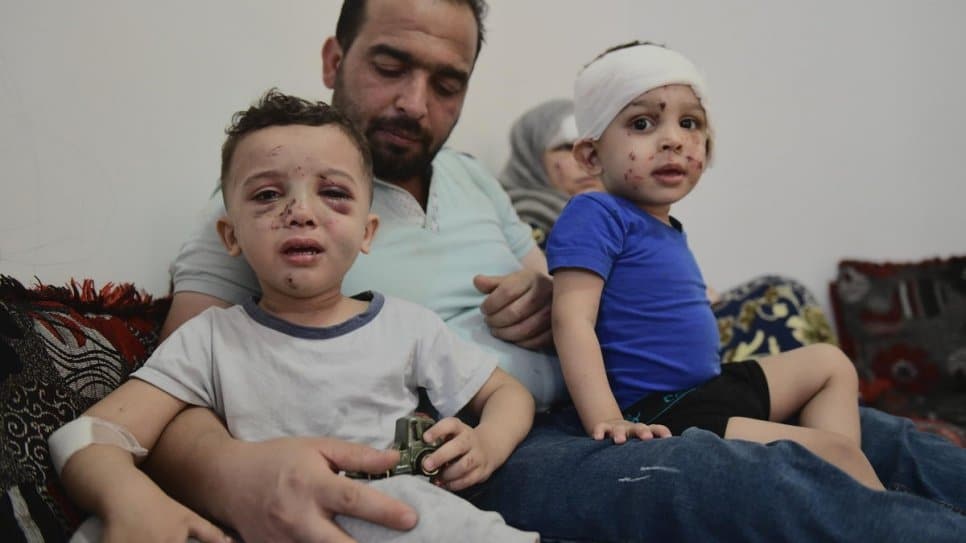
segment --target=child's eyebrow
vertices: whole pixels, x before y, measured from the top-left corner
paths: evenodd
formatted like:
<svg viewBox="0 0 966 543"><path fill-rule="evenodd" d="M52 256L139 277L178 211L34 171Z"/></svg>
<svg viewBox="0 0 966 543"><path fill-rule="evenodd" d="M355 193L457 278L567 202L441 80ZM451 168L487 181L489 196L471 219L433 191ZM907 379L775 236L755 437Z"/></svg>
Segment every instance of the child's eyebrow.
<svg viewBox="0 0 966 543"><path fill-rule="evenodd" d="M654 99L634 99L620 111L623 112L630 108L635 107L647 110L658 110L663 111L667 102L666 100ZM688 100L682 105L681 109L688 111L699 111L704 114L704 109L700 101L694 100Z"/></svg>
<svg viewBox="0 0 966 543"><path fill-rule="evenodd" d="M259 171L249 176L243 180L240 186L243 188L248 185L260 180L271 180L276 181L286 179L289 174L283 171L276 169L268 169ZM315 177L319 179L331 178L334 179L339 179L352 184L357 184L356 180L351 174L344 170L334 167L325 167L316 172Z"/></svg>

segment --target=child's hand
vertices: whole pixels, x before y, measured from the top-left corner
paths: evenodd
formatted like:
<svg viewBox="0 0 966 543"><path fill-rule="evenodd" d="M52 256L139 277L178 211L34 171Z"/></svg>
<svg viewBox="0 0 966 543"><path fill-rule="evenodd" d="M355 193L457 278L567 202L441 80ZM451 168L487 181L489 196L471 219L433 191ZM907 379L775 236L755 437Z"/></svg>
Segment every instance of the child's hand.
<svg viewBox="0 0 966 543"><path fill-rule="evenodd" d="M477 431L453 416L439 421L423 434L424 441L430 443L441 438L446 442L422 462L427 471L441 467L441 471L434 481L441 486L453 491L461 490L486 480L505 459L501 459L480 440Z"/></svg>
<svg viewBox="0 0 966 543"><path fill-rule="evenodd" d="M591 435L596 440L601 440L608 436L612 437L614 443L619 444L625 443L628 437L636 437L643 440L647 439L669 437L671 436L671 432L666 426L657 424L649 425L642 423L631 422L623 419L617 419L613 420L605 421L596 424Z"/></svg>
<svg viewBox="0 0 966 543"><path fill-rule="evenodd" d="M188 537L193 537L203 543L226 543L233 541L213 524L196 513L169 497L145 476L141 479L133 481L110 499L115 505L105 512L103 520L104 528L102 539L103 543L117 543L133 541L187 541Z"/></svg>

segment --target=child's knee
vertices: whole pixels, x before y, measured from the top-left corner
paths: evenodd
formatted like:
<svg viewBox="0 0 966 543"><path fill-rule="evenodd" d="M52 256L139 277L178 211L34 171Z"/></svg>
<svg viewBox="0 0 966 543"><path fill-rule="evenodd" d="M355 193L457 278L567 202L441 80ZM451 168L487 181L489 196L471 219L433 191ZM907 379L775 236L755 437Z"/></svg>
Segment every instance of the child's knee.
<svg viewBox="0 0 966 543"><path fill-rule="evenodd" d="M813 355L814 360L823 367L827 371L831 378L838 382L848 384L854 384L857 390L858 384L858 377L855 366L845 353L837 346L830 344L821 343L811 345L805 348L810 350Z"/></svg>

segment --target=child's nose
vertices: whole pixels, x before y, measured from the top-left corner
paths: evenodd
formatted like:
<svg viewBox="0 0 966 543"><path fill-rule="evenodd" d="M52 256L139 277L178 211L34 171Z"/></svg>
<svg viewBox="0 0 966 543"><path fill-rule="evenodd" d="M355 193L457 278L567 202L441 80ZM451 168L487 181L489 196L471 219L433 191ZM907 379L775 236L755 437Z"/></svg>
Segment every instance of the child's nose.
<svg viewBox="0 0 966 543"><path fill-rule="evenodd" d="M669 128L671 129L664 130L660 140L661 150L664 151L672 151L677 152L683 149L683 135L679 129Z"/></svg>
<svg viewBox="0 0 966 543"><path fill-rule="evenodd" d="M314 226L318 223L310 206L301 198L296 198L291 201L287 214L286 224L291 227L297 227Z"/></svg>

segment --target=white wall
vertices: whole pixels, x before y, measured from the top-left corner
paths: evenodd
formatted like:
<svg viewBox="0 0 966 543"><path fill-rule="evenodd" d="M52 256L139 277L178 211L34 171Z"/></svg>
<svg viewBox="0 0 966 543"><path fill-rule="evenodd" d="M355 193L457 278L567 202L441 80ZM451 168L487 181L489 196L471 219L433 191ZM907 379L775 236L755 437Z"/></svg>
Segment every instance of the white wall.
<svg viewBox="0 0 966 543"><path fill-rule="evenodd" d="M635 0L491 0L488 36L452 146L474 153L496 172L507 156L507 128L518 114L544 98L569 95L575 70L608 46L637 38L663 42L691 57L708 75L718 139L716 163L693 194L674 212L685 224L708 281L721 290L760 273L783 273L799 278L824 301L837 261L844 257L901 260L966 253L966 179L961 170L966 122L964 70L966 3L955 0L825 0L806 2L763 0L698 0L666 2ZM156 295L167 292L167 268L216 183L221 133L229 118L269 86L310 97L328 97L319 80L318 51L323 39L332 32L340 3L336 0L237 1L1 0L0 15L0 273L57 284L71 277L93 277L97 282L132 281Z"/></svg>

